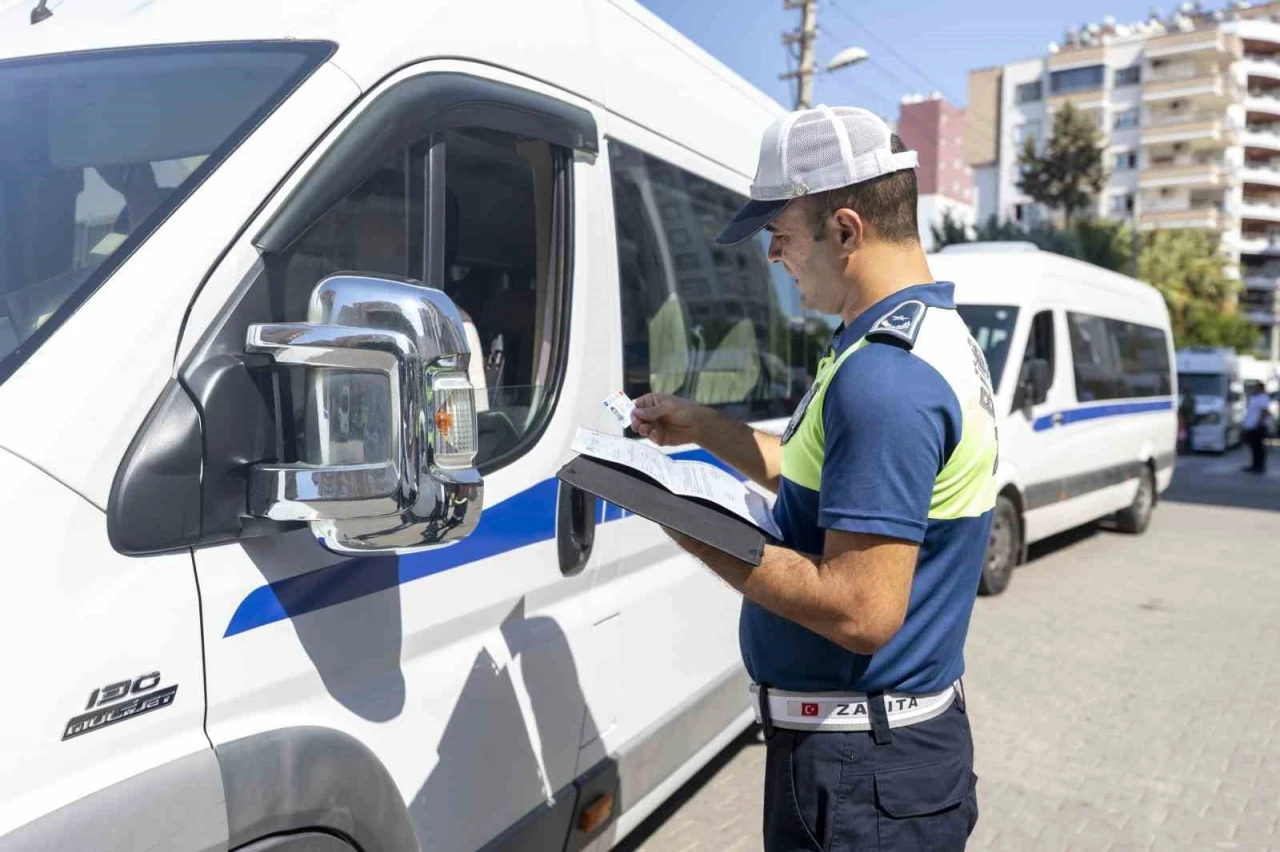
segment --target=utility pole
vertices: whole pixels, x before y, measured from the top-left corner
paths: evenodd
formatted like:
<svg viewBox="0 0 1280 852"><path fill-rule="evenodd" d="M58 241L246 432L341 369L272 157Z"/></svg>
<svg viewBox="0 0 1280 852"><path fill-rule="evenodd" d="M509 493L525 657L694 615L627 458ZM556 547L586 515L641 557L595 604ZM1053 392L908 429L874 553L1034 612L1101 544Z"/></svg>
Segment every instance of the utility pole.
<svg viewBox="0 0 1280 852"><path fill-rule="evenodd" d="M784 10L801 10L801 28L797 31L790 31L783 34L782 42L789 49L794 45L799 45L799 66L797 70L780 75L785 80L794 79L798 81L795 109L811 108L812 102L813 78L815 74L814 61L814 45L817 34L817 8L818 0L784 0Z"/></svg>

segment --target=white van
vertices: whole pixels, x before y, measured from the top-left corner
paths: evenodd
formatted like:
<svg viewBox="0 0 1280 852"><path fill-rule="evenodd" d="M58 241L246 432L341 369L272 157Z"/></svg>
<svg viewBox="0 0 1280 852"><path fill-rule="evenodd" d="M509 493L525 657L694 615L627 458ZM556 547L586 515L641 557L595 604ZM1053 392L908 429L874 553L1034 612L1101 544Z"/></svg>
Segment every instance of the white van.
<svg viewBox="0 0 1280 852"><path fill-rule="evenodd" d="M614 390L667 389L779 428L808 387L831 325L803 311L791 283L768 267L762 240L727 249L710 240L747 196L761 132L782 109L630 0L346 0L63 0L42 23L27 24L30 2L0 12L0 541L0 676L14 694L0 722L0 850L572 850L611 847L752 721L737 639L739 597L648 523L558 484L577 427L618 430L601 402Z"/></svg>
<svg viewBox="0 0 1280 852"><path fill-rule="evenodd" d="M995 389L999 428L998 501L980 590L989 594L1002 592L1030 543L1114 513L1120 529L1140 534L1147 528L1157 497L1171 482L1176 449L1176 391L1170 323L1164 300L1155 289L1134 279L1020 243L978 243L949 246L928 258L936 279L955 281L957 307L986 356Z"/></svg>
<svg viewBox="0 0 1280 852"><path fill-rule="evenodd" d="M1242 441L1243 425L1247 406L1239 361L1235 351L1230 348L1193 346L1176 351L1179 393L1192 395L1195 405L1195 420L1189 431L1188 447L1193 451L1201 450L1223 452L1238 445Z"/></svg>

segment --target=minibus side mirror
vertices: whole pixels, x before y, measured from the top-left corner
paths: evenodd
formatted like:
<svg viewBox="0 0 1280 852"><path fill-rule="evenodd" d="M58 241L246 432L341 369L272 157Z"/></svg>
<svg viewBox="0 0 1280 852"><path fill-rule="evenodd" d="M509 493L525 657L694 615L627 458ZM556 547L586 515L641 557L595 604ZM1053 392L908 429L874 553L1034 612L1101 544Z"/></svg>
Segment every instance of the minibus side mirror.
<svg viewBox="0 0 1280 852"><path fill-rule="evenodd" d="M322 546L337 553L410 552L464 537L476 528L483 508L483 481L475 466L478 433L473 389L468 378L469 349L458 309L444 292L407 280L338 273L322 280L312 292L306 322L250 325L245 352L268 355L277 366L304 370L301 422L295 426L294 463L254 464L249 477L249 513L260 518L307 523Z"/></svg>
<svg viewBox="0 0 1280 852"><path fill-rule="evenodd" d="M1015 391L1014 408L1022 410L1029 419L1032 415L1032 406L1045 402L1051 381L1051 369L1048 361L1041 359L1031 359L1023 362L1020 372L1017 387Z"/></svg>

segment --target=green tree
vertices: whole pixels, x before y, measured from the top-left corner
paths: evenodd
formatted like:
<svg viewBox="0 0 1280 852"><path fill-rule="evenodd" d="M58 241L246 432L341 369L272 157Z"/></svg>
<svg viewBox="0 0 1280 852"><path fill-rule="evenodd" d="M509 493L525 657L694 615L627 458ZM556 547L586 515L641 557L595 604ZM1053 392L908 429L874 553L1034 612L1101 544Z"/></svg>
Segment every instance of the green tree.
<svg viewBox="0 0 1280 852"><path fill-rule="evenodd" d="M941 222L930 226L935 251L949 245L970 242L973 238L971 234L971 228L955 215L953 210L949 208L944 211Z"/></svg>
<svg viewBox="0 0 1280 852"><path fill-rule="evenodd" d="M1109 220L1086 219L1077 221L1074 231L1080 252L1079 258L1100 267L1128 274L1131 255L1131 230L1127 225Z"/></svg>
<svg viewBox="0 0 1280 852"><path fill-rule="evenodd" d="M1218 236L1210 231L1191 229L1168 229L1142 234L1138 263L1138 278L1152 285L1163 295L1169 310L1176 346L1200 345L1229 346L1244 350L1252 349L1258 332L1243 316L1227 309L1239 290L1239 283L1226 274L1226 259L1220 250Z"/></svg>
<svg viewBox="0 0 1280 852"><path fill-rule="evenodd" d="M1075 214L1084 209L1096 198L1106 183L1107 175L1103 166L1100 135L1093 122L1068 102L1055 112L1051 135L1038 151L1035 137L1027 136L1019 157L1021 172L1018 188L1027 195L1052 210L1061 212L1066 226L1070 231Z"/></svg>

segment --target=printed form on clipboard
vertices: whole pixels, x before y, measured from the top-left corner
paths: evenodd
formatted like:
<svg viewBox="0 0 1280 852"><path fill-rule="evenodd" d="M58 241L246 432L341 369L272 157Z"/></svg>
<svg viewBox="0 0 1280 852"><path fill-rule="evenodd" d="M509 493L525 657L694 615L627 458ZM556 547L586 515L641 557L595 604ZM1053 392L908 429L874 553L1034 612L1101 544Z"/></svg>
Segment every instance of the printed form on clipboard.
<svg viewBox="0 0 1280 852"><path fill-rule="evenodd" d="M710 502L750 523L778 540L783 536L773 517L770 505L766 498L723 470L705 462L675 460L654 447L636 440L611 435L579 427L571 447L574 452L635 470L655 481L669 491L680 496Z"/></svg>

